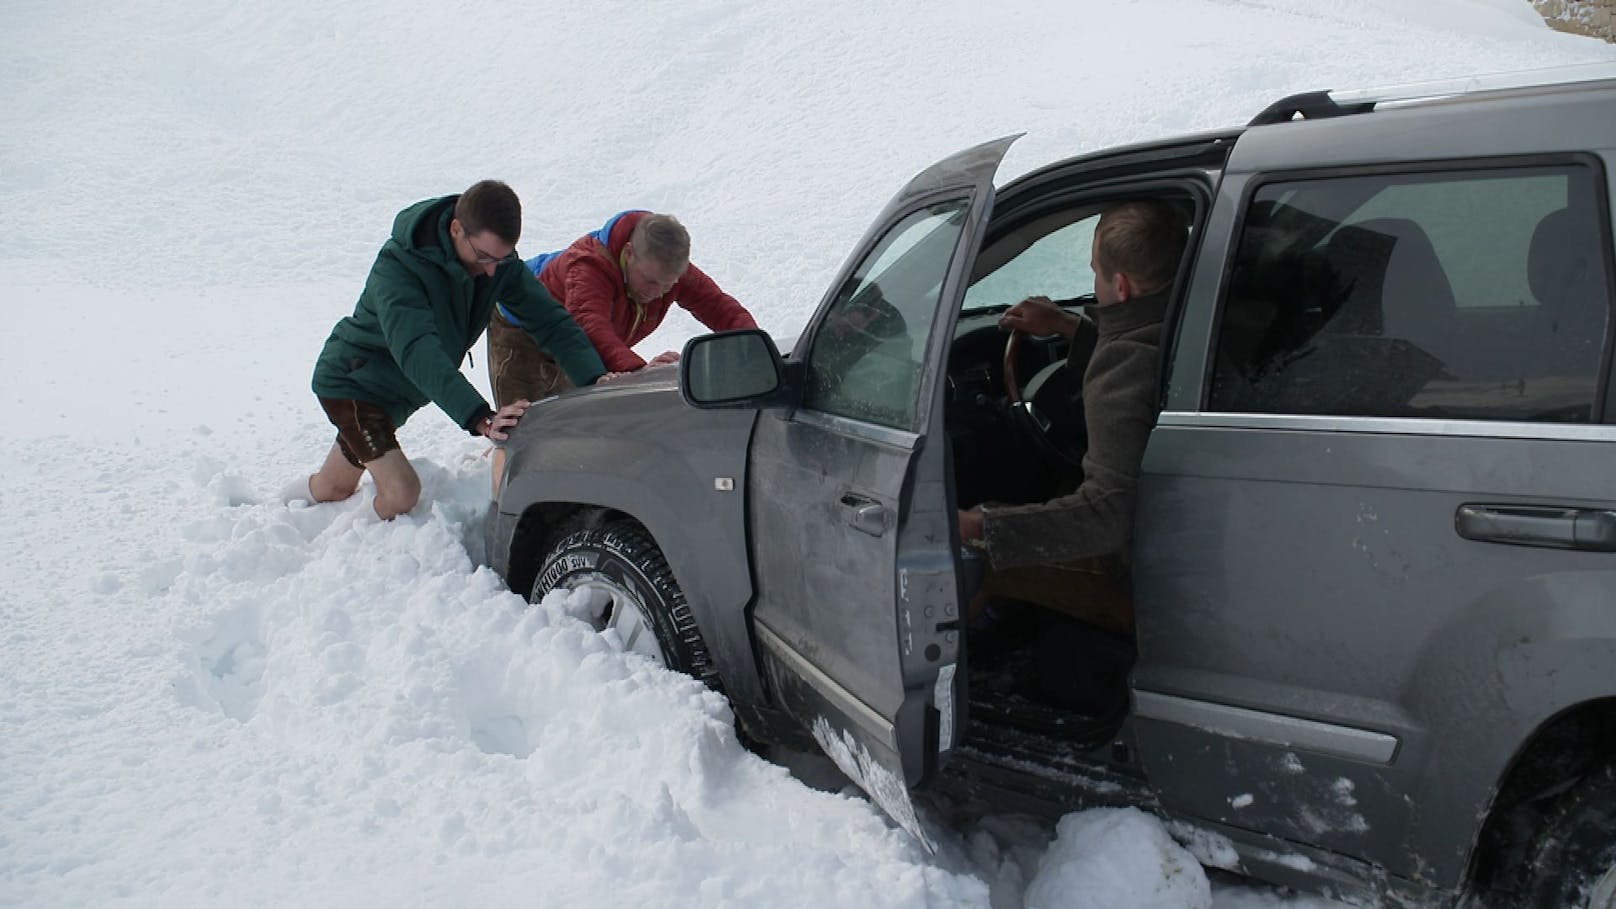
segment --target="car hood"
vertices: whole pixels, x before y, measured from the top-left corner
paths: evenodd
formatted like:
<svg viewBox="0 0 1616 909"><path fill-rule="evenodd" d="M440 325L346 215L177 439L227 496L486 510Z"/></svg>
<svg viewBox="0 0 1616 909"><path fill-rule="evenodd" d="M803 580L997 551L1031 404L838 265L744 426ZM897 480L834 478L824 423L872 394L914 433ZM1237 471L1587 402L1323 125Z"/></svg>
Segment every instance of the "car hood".
<svg viewBox="0 0 1616 909"><path fill-rule="evenodd" d="M677 415L684 420L699 420L701 412L685 404L678 392L678 366L670 365L643 369L536 402L523 417L506 444L510 448L521 447L540 437L551 438L582 435L605 436L642 435Z"/></svg>

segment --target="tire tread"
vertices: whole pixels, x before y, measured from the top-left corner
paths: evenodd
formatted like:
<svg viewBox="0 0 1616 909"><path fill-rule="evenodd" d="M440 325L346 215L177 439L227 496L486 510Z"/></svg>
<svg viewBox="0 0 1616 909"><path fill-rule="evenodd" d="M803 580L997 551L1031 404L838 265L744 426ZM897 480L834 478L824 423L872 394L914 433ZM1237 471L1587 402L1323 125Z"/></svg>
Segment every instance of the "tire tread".
<svg viewBox="0 0 1616 909"><path fill-rule="evenodd" d="M540 588L545 568L561 553L587 545L610 551L634 567L652 588L658 602L645 604L647 609L660 609L676 640L661 642L663 648L676 650L668 656L684 665L670 667L686 672L716 690L723 690L717 668L687 601L665 556L647 531L633 521L616 520L597 527L578 529L563 534L548 548L529 600L536 602L550 591ZM653 630L661 637L662 624L652 619Z"/></svg>

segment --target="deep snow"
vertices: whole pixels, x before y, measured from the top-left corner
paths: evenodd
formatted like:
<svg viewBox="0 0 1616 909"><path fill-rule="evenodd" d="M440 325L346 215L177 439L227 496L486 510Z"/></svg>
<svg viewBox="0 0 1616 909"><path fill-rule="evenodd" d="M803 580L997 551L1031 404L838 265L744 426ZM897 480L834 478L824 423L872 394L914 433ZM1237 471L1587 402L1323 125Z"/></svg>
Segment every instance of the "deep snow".
<svg viewBox="0 0 1616 909"><path fill-rule="evenodd" d="M0 36L0 195L14 224L0 258L0 552L0 905L763 905L1320 906L1320 901L1210 884L1156 820L1132 810L1071 814L1055 831L1025 818L991 817L966 830L935 829L943 849L931 858L856 795L812 789L736 744L723 703L695 683L623 656L568 616L562 597L530 609L476 562L488 478L483 449L428 408L400 434L426 485L420 507L391 526L365 520L361 502L291 509L271 501L284 482L315 467L332 435L306 386L319 342L350 305L397 208L492 175L510 181L525 201L525 253L557 247L628 205L675 211L693 230L696 259L777 334L793 335L872 214L912 173L957 148L1024 129L1002 177L1075 152L1186 130L1236 125L1284 93L1616 58L1616 48L1548 31L1525 0L1371 0L1325 7L1307 0L730 3L708 0L517 7L480 0L444 4L143 2L98 6L11 0ZM674 318L641 352L677 347L695 323Z"/></svg>

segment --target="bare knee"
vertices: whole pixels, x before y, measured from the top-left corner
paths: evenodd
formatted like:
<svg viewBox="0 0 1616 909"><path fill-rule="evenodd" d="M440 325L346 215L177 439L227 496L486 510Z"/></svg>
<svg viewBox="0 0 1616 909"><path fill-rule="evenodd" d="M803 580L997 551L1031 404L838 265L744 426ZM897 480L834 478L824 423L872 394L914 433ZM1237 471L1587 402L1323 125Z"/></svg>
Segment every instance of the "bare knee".
<svg viewBox="0 0 1616 909"><path fill-rule="evenodd" d="M377 514L382 520L391 520L402 514L409 512L419 501L421 488L418 480L412 483L404 484L400 488L384 489L378 486L375 498L374 507Z"/></svg>
<svg viewBox="0 0 1616 909"><path fill-rule="evenodd" d="M349 463L338 446L333 445L320 469L309 478L309 491L316 502L327 502L344 500L352 496L358 487L364 470Z"/></svg>
<svg viewBox="0 0 1616 909"><path fill-rule="evenodd" d="M367 465L377 488L374 507L379 518L390 520L411 510L419 500L421 492L420 479L401 451L394 450Z"/></svg>
<svg viewBox="0 0 1616 909"><path fill-rule="evenodd" d="M381 519L390 520L411 510L420 498L421 484L418 476L401 450L394 448L365 465L375 484L374 510Z"/></svg>

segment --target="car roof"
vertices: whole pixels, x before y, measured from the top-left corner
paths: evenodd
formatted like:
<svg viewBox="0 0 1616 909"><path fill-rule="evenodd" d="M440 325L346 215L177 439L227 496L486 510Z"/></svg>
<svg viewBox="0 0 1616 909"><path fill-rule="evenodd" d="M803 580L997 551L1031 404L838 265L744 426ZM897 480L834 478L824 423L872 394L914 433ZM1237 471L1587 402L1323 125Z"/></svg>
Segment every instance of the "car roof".
<svg viewBox="0 0 1616 909"><path fill-rule="evenodd" d="M1089 169L1113 161L1118 165L1195 156L1199 151L1228 150L1240 139L1242 164L1254 168L1289 168L1387 160L1474 155L1477 128L1491 137L1516 132L1515 142L1485 143L1490 154L1527 154L1561 147L1598 148L1616 145L1616 62L1599 62L1351 90L1322 90L1290 95L1269 105L1244 127L1190 133L1096 150L1047 164L1009 181L1000 191L1021 190L1079 166ZM1422 118L1427 140L1449 126L1456 141L1462 133L1472 134L1460 141L1396 142L1397 135ZM1547 132L1534 137L1519 125L1505 123L1525 113ZM1248 137L1248 133L1276 135L1269 130L1284 130L1285 139ZM1477 118L1488 125L1463 129L1460 119ZM1336 128L1318 129L1318 123L1338 121ZM1331 154L1331 143L1344 143Z"/></svg>
<svg viewBox="0 0 1616 909"><path fill-rule="evenodd" d="M1155 140L1108 147L1059 160L1020 175L1000 188L998 192L1018 191L1054 177L1063 177L1072 166L1097 167L1112 163L1118 167L1193 158L1220 148L1225 152L1245 130L1236 128L1182 134Z"/></svg>
<svg viewBox="0 0 1616 909"><path fill-rule="evenodd" d="M1454 160L1616 149L1616 83L1616 79L1497 88L1403 99L1391 97L1354 101L1349 112L1257 124L1245 130L1227 164L1226 173L1290 170L1372 164Z"/></svg>

